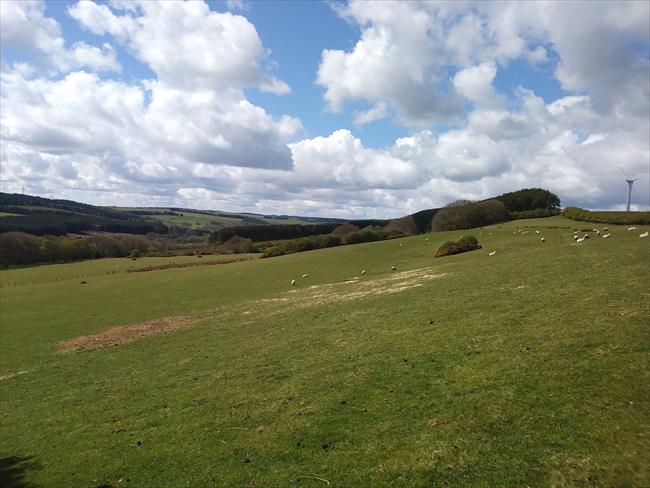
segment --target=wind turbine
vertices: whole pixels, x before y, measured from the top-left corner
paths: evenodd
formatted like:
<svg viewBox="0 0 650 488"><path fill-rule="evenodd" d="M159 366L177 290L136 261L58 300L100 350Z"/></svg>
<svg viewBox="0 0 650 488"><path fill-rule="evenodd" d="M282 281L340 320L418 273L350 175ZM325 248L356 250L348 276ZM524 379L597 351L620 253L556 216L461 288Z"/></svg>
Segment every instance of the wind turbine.
<svg viewBox="0 0 650 488"><path fill-rule="evenodd" d="M630 178L628 174L624 171L622 167L619 166L619 168L623 173L626 177L626 181L628 185L628 194L626 211L630 213L631 196L632 188L634 181L638 180L641 177L639 176L633 179Z"/></svg>

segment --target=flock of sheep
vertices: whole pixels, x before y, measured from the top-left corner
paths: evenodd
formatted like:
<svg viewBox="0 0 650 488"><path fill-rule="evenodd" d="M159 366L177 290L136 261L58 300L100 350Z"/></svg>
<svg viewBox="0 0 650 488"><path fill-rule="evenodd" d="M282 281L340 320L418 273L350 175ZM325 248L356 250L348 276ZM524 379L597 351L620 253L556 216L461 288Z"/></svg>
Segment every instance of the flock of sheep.
<svg viewBox="0 0 650 488"><path fill-rule="evenodd" d="M605 227L601 230L595 228L591 230L597 235L595 236L605 239L612 235L608 232L609 228ZM574 230L574 239L577 244L583 243L586 239L590 239L590 235L586 233L581 237L578 236L578 230ZM518 231L513 231L513 234L519 234L524 235L530 233L530 231L516 230ZM643 238L648 237L649 233L647 231L640 234L638 238ZM492 256L496 255L496 250L492 250L487 256ZM631 226L626 230L631 231L636 230L636 226ZM425 244L431 244L429 237L425 237ZM297 282L294 278L291 282L292 286L296 286ZM390 271L396 271L396 266L390 266ZM545 237L540 237L541 242L546 242ZM301 278L307 278L309 274L305 273ZM360 274L364 275L366 274L366 270L362 270ZM535 230L535 234L540 234L540 230ZM494 235L490 231L487 235ZM401 248L402 243L398 244ZM481 231L478 235L482 235Z"/></svg>

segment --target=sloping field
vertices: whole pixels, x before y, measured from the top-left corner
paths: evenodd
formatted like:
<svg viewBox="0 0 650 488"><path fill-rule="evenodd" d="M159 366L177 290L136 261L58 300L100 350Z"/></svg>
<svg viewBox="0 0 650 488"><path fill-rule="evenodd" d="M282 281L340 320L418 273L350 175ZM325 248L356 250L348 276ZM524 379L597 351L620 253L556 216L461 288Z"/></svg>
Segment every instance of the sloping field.
<svg viewBox="0 0 650 488"><path fill-rule="evenodd" d="M67 265L47 266L48 279L37 283L31 269L0 272L0 402L0 484L7 486L71 487L292 486L338 487L525 486L648 486L650 449L650 239L637 236L648 229L609 226L610 238L593 237L576 245L572 231L596 226L557 217L509 223L473 232L483 246L482 250L433 260L437 245L462 235L461 231L313 251L264 260L137 273L94 273L83 285L76 279L56 280Z"/></svg>

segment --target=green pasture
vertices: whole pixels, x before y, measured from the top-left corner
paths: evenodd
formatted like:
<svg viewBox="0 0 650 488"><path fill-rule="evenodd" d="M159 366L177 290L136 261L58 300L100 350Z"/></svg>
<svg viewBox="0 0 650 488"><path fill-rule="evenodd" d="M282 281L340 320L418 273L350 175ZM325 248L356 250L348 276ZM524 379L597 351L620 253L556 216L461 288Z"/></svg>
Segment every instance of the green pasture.
<svg viewBox="0 0 650 488"><path fill-rule="evenodd" d="M115 259L0 271L0 485L20 487L457 487L593 487L642 487L650 485L650 253L649 240L637 236L648 229L609 226L610 239L595 237L575 245L572 232L603 226L556 217L515 221L483 229L430 234L223 265L173 269L143 273L112 272L112 262L141 267L146 260ZM117 346L66 353L59 350L60 341L142 321L192 316L195 324ZM483 248L469 253L433 259L438 244L475 234Z"/></svg>

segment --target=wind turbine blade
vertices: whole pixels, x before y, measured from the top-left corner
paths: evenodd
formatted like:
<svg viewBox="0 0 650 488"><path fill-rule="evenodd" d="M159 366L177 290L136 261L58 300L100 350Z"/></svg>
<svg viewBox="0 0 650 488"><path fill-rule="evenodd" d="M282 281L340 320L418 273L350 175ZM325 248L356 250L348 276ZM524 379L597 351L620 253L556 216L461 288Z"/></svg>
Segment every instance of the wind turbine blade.
<svg viewBox="0 0 650 488"><path fill-rule="evenodd" d="M628 180L629 178L629 176L621 166L619 166L619 168L626 177Z"/></svg>

